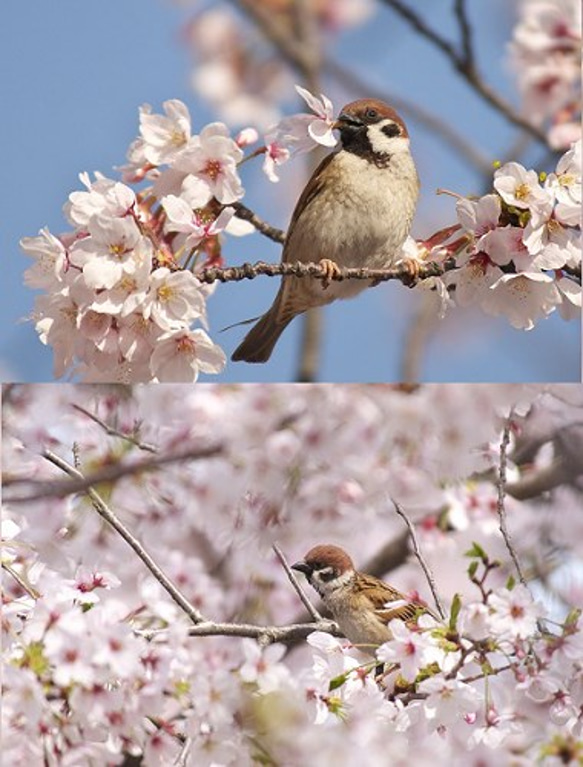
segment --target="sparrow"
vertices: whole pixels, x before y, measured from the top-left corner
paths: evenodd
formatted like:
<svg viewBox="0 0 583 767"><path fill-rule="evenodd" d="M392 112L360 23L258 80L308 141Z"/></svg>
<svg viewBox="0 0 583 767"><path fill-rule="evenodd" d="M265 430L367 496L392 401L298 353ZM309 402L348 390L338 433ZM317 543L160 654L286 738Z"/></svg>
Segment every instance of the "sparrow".
<svg viewBox="0 0 583 767"><path fill-rule="evenodd" d="M357 571L350 556L340 547L328 544L314 546L302 560L292 565L292 569L304 573L308 581L321 597L326 608L330 611L340 630L353 645L364 652L374 656L377 647L393 637L387 623L396 617L407 623L414 623L421 614L427 613L438 619L428 607L407 597L390 585L373 576Z"/></svg>
<svg viewBox="0 0 583 767"><path fill-rule="evenodd" d="M409 134L401 117L388 105L378 99L362 99L350 103L343 108L333 126L340 134L339 149L326 156L313 173L296 204L287 233L282 254L282 262L320 262L326 271L326 279L284 276L272 307L261 317L232 355L232 361L267 362L280 335L293 318L311 308L328 304L337 299L352 297L373 283L367 280L330 281L341 267L391 268L400 259L402 246L410 230L419 192L419 180L410 149Z"/></svg>

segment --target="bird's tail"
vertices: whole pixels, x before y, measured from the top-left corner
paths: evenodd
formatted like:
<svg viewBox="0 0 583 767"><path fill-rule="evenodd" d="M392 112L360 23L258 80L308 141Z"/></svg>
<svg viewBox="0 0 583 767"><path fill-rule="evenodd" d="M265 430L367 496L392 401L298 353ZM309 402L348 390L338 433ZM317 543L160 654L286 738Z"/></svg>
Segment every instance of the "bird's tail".
<svg viewBox="0 0 583 767"><path fill-rule="evenodd" d="M266 312L252 328L232 355L232 361L245 361L251 363L263 363L268 360L281 334L293 317L293 313L284 318L278 317L279 312L278 301Z"/></svg>

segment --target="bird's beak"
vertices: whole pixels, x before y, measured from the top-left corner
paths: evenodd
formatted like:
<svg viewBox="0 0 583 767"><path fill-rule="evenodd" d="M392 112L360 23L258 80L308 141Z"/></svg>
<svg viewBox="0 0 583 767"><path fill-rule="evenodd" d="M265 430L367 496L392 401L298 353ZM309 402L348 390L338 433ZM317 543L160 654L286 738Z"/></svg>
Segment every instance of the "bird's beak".
<svg viewBox="0 0 583 767"><path fill-rule="evenodd" d="M339 129L348 127L355 129L362 127L364 123L358 118L345 112L341 112L337 119L332 126L333 129Z"/></svg>
<svg viewBox="0 0 583 767"><path fill-rule="evenodd" d="M312 567L308 564L305 561L301 560L290 566L292 569L304 573L306 576L312 573Z"/></svg>

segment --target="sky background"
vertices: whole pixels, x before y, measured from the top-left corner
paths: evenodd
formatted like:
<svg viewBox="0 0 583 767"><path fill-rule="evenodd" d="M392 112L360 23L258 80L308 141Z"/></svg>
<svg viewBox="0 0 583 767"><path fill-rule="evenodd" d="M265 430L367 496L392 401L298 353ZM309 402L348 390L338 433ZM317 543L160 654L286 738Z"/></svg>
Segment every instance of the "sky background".
<svg viewBox="0 0 583 767"><path fill-rule="evenodd" d="M43 3L22 0L5 5L0 33L1 99L0 144L3 148L4 188L3 220L0 229L3 265L0 335L0 370L3 380L52 381L52 352L39 342L33 324L21 321L32 311L34 293L22 285L22 274L30 262L19 250L18 241L45 226L57 234L68 229L61 209L70 192L79 188L78 173L97 170L116 178L114 167L124 164L126 150L138 131L138 107L147 101L159 112L164 99L182 98L192 112L194 133L218 116L191 90L192 58L184 42L183 28L196 9L218 3L175 4L167 0L103 0L98 4L66 0ZM341 33L327 50L334 59L350 67L376 89L412 100L446 120L490 161L507 158L516 139L516 129L487 106L458 78L443 57L381 5L368 23ZM580 381L580 324L563 322L557 312L528 333L512 329L506 320L457 309L443 322L435 321L432 337L423 356L421 379L428 381ZM419 302L413 291L392 283L368 291L351 301L337 302L324 311L324 341L319 381L398 381L406 333ZM438 186L466 194L484 194L486 180L425 127L405 114L422 182L422 196L412 234L422 238L455 221L454 200L434 195ZM507 62L506 46L511 36L514 4L503 0L473 0L468 5L475 34L478 64L487 81L516 104L515 82ZM208 304L211 336L230 354L244 335L244 327L218 333L220 328L266 311L278 289L275 279L259 278L254 281L220 286ZM270 185L257 164L244 166L245 203L270 223L285 228L305 177L306 165L301 159L284 168L280 185ZM215 381L290 381L295 377L301 323L296 319L284 334L267 365L228 364L224 374L200 378ZM224 253L230 265L256 260L279 261L280 248L258 234L242 239L229 238ZM456 40L450 0L411 0L410 4L444 35ZM345 91L326 80L323 87L339 110L343 103L368 93ZM520 158L525 164L544 169L545 152L533 143Z"/></svg>

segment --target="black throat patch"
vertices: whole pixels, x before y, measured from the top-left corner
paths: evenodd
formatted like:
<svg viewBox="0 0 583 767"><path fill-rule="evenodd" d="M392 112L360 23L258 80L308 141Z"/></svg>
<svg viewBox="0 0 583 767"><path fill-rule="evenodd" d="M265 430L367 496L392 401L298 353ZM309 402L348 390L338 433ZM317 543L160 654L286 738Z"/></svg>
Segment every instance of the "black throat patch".
<svg viewBox="0 0 583 767"><path fill-rule="evenodd" d="M391 153L375 153L372 148L366 128L355 129L348 127L340 130L341 139L344 150L363 158L369 161L379 168L387 168L392 158ZM394 126L387 126L388 129Z"/></svg>

